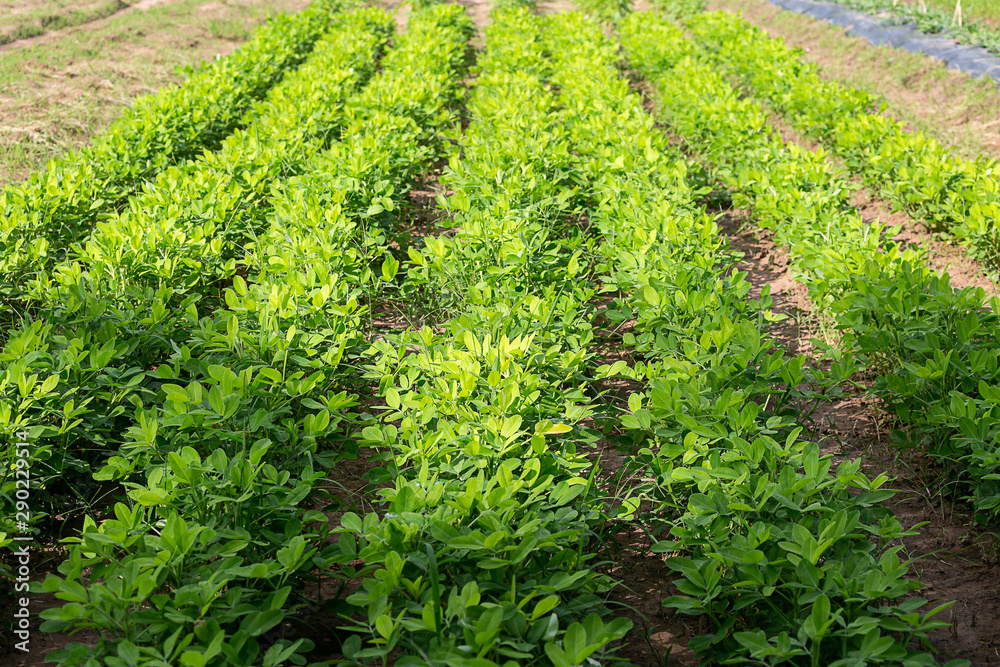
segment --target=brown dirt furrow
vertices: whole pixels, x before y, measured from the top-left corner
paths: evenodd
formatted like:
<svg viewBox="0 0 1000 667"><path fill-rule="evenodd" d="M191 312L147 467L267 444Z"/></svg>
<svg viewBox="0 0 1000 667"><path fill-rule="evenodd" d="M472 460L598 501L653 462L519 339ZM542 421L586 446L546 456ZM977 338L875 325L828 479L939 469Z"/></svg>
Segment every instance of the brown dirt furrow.
<svg viewBox="0 0 1000 667"><path fill-rule="evenodd" d="M614 615L631 619L634 625L616 655L639 667L695 667L699 661L687 644L701 632L698 627L698 618L682 616L663 606L663 600L678 592L671 582L677 576L664 564L664 555L649 552L650 542L646 535L635 529L615 535L617 551L614 555L616 561L610 573L620 583L610 594L608 605Z"/></svg>

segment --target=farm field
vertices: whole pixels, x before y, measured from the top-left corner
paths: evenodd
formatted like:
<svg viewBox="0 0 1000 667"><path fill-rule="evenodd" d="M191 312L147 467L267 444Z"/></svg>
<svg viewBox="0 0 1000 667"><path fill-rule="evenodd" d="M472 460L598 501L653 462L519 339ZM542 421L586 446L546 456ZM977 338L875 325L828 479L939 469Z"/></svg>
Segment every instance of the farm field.
<svg viewBox="0 0 1000 667"><path fill-rule="evenodd" d="M707 5L712 9L739 12L747 19L790 44L804 49L803 58L819 65L828 76L885 98L890 114L909 125L911 130L922 132L939 140L962 158L972 159L982 154L1000 158L1000 123L995 122L1000 114L1000 95L995 84L987 79L973 79L962 73L946 69L943 64L920 55L888 47L871 47L863 39L847 36L837 27L780 9L765 0L711 0Z"/></svg>
<svg viewBox="0 0 1000 667"><path fill-rule="evenodd" d="M891 12L907 6L914 8L916 12L925 16L929 24L934 25L946 16L950 19L959 11L964 23L976 21L982 21L991 28L1000 27L1000 9L990 0L849 0L831 0L840 4L847 4L865 11L880 12ZM950 23L945 23L945 28L950 27Z"/></svg>
<svg viewBox="0 0 1000 667"><path fill-rule="evenodd" d="M0 187L21 181L45 166L47 160L81 148L105 130L137 96L150 93L163 86L180 83L187 78L184 69L229 53L248 38L254 28L272 14L297 12L306 6L307 0L144 0L106 17L74 26L49 29L41 35L0 46ZM59 11L82 3L46 3L10 0L12 15L0 10L1 20L13 21L20 11Z"/></svg>
<svg viewBox="0 0 1000 667"><path fill-rule="evenodd" d="M994 28L1000 27L1000 8L990 0L961 0L960 4L964 21L982 20L990 26ZM882 8L902 4L913 6L919 10L921 6L921 0L903 0L894 4L891 0L846 0L858 6L869 8ZM955 14L957 1L947 0L923 0L923 6L928 9ZM834 0L841 3L841 0Z"/></svg>
<svg viewBox="0 0 1000 667"><path fill-rule="evenodd" d="M921 132L872 91L841 82L741 16L685 0L640 10L614 2L366 5L349 0L314 0L297 13L275 16L246 36L240 48L189 73L184 82L139 98L90 140L0 190L0 297L4 301L0 364L0 665L457 665L597 665L986 666L1000 656L1000 537L1000 298L994 281L1000 273L1000 163Z"/></svg>
<svg viewBox="0 0 1000 667"><path fill-rule="evenodd" d="M906 25L912 27L914 35L947 35L941 41L941 49L937 51L940 58L944 54L955 55L954 43L980 48L993 55L1000 54L1000 24L998 20L1000 9L995 2L988 0L893 0L830 0L832 2L863 13L848 20L848 24L857 21L870 24L872 38L886 30L892 31L894 26ZM805 10L813 16L826 20L833 17L824 13L830 8L829 3L816 4L809 0L802 4L783 5L780 0L773 0L774 4L785 6L795 11ZM961 66L964 71L974 71ZM847 25L841 21L836 20L838 24ZM987 61L995 63L995 57ZM863 14L869 18L860 18Z"/></svg>

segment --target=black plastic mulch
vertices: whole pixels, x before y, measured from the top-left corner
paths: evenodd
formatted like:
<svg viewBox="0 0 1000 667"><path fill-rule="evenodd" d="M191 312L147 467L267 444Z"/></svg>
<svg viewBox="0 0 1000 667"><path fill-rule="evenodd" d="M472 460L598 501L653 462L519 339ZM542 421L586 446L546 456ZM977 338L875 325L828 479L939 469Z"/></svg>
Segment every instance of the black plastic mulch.
<svg viewBox="0 0 1000 667"><path fill-rule="evenodd" d="M772 4L787 10L813 17L845 28L848 35L860 37L875 45L886 45L929 56L945 62L947 68L968 73L974 77L988 76L1000 84L1000 58L979 46L963 45L945 35L930 35L920 32L914 23L901 23L898 18L884 19L834 3L811 0L767 0Z"/></svg>

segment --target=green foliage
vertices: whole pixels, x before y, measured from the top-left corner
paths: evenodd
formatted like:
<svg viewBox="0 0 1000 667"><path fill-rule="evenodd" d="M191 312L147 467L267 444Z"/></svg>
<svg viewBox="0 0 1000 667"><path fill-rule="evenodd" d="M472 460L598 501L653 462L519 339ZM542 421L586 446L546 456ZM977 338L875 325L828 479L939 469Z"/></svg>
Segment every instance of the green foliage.
<svg viewBox="0 0 1000 667"><path fill-rule="evenodd" d="M35 289L45 307L36 320L10 332L1 358L0 419L6 442L12 442L16 431L27 428L35 446L36 517L67 507L96 493L98 487L87 481L95 463L113 451L134 410L162 399L160 366L184 348L213 352L259 332L244 350L270 364L289 323L279 318L289 307L287 300L258 299L242 322L226 317L206 317L214 304L202 296L214 277L194 258L213 251L229 277L237 271L232 251L212 234L238 214L257 216L264 206L250 207L240 183L253 182L261 201L273 183L267 173L276 168L263 160L257 163L263 174L252 175L241 161L261 147L255 136L238 134L220 154L205 154L216 168L170 170L158 181L168 186L132 200L130 211L115 222L103 223L84 252L89 262L66 262L57 267L52 282L39 280ZM367 11L352 15L334 36L359 46L355 52L334 43L318 48L315 69L306 64L303 76L315 75L331 59L359 69L374 58L390 27L385 14ZM319 337L304 358L317 357L321 341L336 350L352 338L344 329L358 309L348 301L333 313L339 318L313 330ZM302 116L316 118L328 97L317 94L298 97ZM0 492L6 505L13 487L6 463L0 476ZM274 94L283 98L282 87L323 86L323 79L309 83L290 77ZM285 105L271 100L272 118L278 119L291 103L290 96ZM272 157L288 144L277 135L267 156ZM177 367L174 377L191 379L189 366ZM13 449L5 446L0 456L9 462ZM288 363L279 359L278 368L284 371ZM230 175L228 189L221 175Z"/></svg>
<svg viewBox="0 0 1000 667"><path fill-rule="evenodd" d="M224 521L202 524L187 521L173 512L168 512L155 533L144 502L131 509L120 503L114 508L118 519L106 521L99 527L87 522L79 538L72 538L71 558L60 566L61 577L50 575L42 587L68 603L43 612L43 630L61 632L90 628L111 633L100 638L94 647L76 643L49 654L47 659L62 665L260 665L305 664L299 653L311 649L311 642L281 640L261 655L258 637L285 619L291 587L285 585L299 568L312 569L315 549L307 546L314 533L304 532L298 520L286 525L281 548L274 552L274 558L244 557L249 545L259 541L258 533L227 528ZM274 484L276 473L272 467L261 472L272 482L243 495L269 494L282 489L280 483ZM262 534L275 527L273 522L264 522ZM276 502L288 501L279 494Z"/></svg>
<svg viewBox="0 0 1000 667"><path fill-rule="evenodd" d="M836 82L822 79L815 65L801 62L799 50L788 47L780 40L773 39L742 19L723 12L709 12L687 20L695 39L709 52L712 62L769 102L777 111L789 118L797 129L824 142L869 186L900 207L925 221L931 229L953 235L996 275L1000 268L1000 234L995 227L1000 205L997 186L1000 164L984 158L968 161L953 157L937 140L907 131L901 123L881 114L882 107L878 100L859 90L847 88Z"/></svg>
<svg viewBox="0 0 1000 667"><path fill-rule="evenodd" d="M0 195L0 288L6 294L19 292L25 278L61 259L71 244L85 238L103 214L122 210L128 197L140 189L143 182L175 164L197 157L203 150L217 150L228 135L249 122L248 113L287 72L294 70L307 58L318 40L329 30L335 14L345 5L339 0L321 0L294 17L278 16L255 32L255 36L232 55L193 71L187 82L138 99L110 129L89 146L70 156L51 161L46 171L35 174L24 184L8 187Z"/></svg>
<svg viewBox="0 0 1000 667"><path fill-rule="evenodd" d="M996 437L998 386L1000 382L996 345L1000 304L995 297L987 302L983 289L953 289L947 275L938 275L906 264L900 272L889 277L872 265L852 282L853 299L844 298L835 305L840 325L851 334L846 344L883 370L871 390L900 421L901 428L894 430L891 438L897 446L925 451L946 465L937 484L950 492L958 491L973 504L979 522L995 521L1000 503L1000 451Z"/></svg>
<svg viewBox="0 0 1000 667"><path fill-rule="evenodd" d="M632 340L652 361L634 368L635 377L650 380L648 392L632 395L623 425L635 432L642 447L633 465L651 481L641 491L658 503L653 512L662 535L654 550L686 554L666 561L679 574L678 595L666 602L680 612L707 617L710 631L692 641L691 647L710 662L768 665L937 664L932 656L919 650L930 631L946 625L931 619L948 605L921 612L927 601L909 596L921 586L911 578L894 542L908 533L882 504L894 494L883 488L888 477L867 478L857 461L834 466L813 444L800 440L800 404L830 395L859 368L849 356L835 357L828 373L808 368L804 358L789 359L761 332L770 298L747 304L745 277L726 271L733 259L710 240L692 260L672 248L674 234L655 241L671 250L656 252L647 246L644 256L669 259L641 264L641 272L619 261L634 287L615 309L620 319L636 319ZM734 190L734 205L750 209L791 251L798 272L809 281L811 295L824 304L839 298L862 304L865 298L850 290L852 278L869 262L891 275L919 256L881 250L881 229L866 227L844 204L849 191L839 174L830 174L820 154L811 154L773 139L764 110L752 100L740 97L675 26L651 15L633 15L622 25L622 39L631 62L653 80L667 120L692 151L705 158L712 176ZM638 224L634 215L619 223Z"/></svg>
<svg viewBox="0 0 1000 667"><path fill-rule="evenodd" d="M655 0L653 4L667 19L674 21L682 21L705 10L706 6L705 0Z"/></svg>
<svg viewBox="0 0 1000 667"><path fill-rule="evenodd" d="M508 10L515 9L525 9L531 11L537 11L536 0L493 0L491 5L493 13L501 13Z"/></svg>
<svg viewBox="0 0 1000 667"><path fill-rule="evenodd" d="M886 243L897 231L864 221L848 207L850 188L843 174L829 172L823 151L811 153L760 138L761 147L745 154L757 163L731 180L739 193L733 202L753 208L762 225L774 228L776 239L790 249L814 300L833 309L839 326L849 334L842 345L880 376L871 390L903 424L892 436L897 445L925 450L945 465L937 487L959 493L972 502L980 521L993 520L999 500L996 473L997 445L992 436L993 405L987 397L996 381L991 350L996 338L995 309L978 288L955 290L946 275L937 275L925 268L921 254ZM856 112L871 105L866 95L818 80L813 69L795 60L798 54L738 19L713 12L690 20L693 34L711 49L708 57L769 98L804 129L832 141L851 169L880 184L897 202L944 226L960 210L964 218L952 231L984 241L993 235L992 204L995 164L955 161L940 145L920 135L911 135L885 116ZM744 118L756 114L755 132L764 126L762 108L747 100ZM738 141L746 148L754 145L744 133ZM796 76L783 76L778 68L786 68ZM981 252L989 248L972 240Z"/></svg>
<svg viewBox="0 0 1000 667"><path fill-rule="evenodd" d="M388 17L380 10L363 10L346 16L336 31L317 45L310 60L276 87L255 109L253 122L226 139L220 149L184 166L167 169L139 195L130 199L128 208L96 226L87 243L72 252L70 259L33 284L32 295L39 301L55 302L78 284L84 271L95 299L139 301L144 290L168 285L180 293L201 291L213 282L233 278L240 249L260 231L270 210L272 184L309 170L313 158L336 140L344 125L355 115L348 100L367 81L391 30Z"/></svg>
<svg viewBox="0 0 1000 667"><path fill-rule="evenodd" d="M377 385L386 405L380 426L363 430L364 444L381 449L385 465L371 475L387 484L379 493L384 510L364 516L345 515L340 530L344 564L363 559L364 568L343 570L345 578L363 577L361 588L346 600L361 612L347 628L358 634L345 645L345 664L363 664L395 655L395 664L582 664L608 653L610 644L624 635L632 624L622 618L606 624L599 618L612 579L595 568L595 554L587 547L606 518L595 482L596 472L577 444L597 436L581 424L596 407L586 388L593 382L589 300L593 295L586 268L589 239L565 219L578 204L578 166L564 147L570 132L597 129L597 118L584 120L582 110L564 111L542 77L575 82L581 71L543 58L546 47L558 54L581 44L559 19L549 24L523 10L497 10L469 105L472 121L442 178L450 194L440 199L460 226L454 235L427 238L422 250L410 249L403 292L453 316L436 331L427 328L374 344L367 354L366 376Z"/></svg>
<svg viewBox="0 0 1000 667"><path fill-rule="evenodd" d="M623 19L628 13L632 11L633 5L633 0L577 0L576 4L581 10L603 22L614 24Z"/></svg>
<svg viewBox="0 0 1000 667"><path fill-rule="evenodd" d="M937 0L941 7L929 6L922 11L918 5L907 3L896 3L891 0L834 0L834 2L864 11L892 17L893 22L914 22L922 32L933 34L945 33L951 38L963 44L977 45L982 46L994 54L1000 54L1000 33L993 24L985 21L967 18L975 12L975 8L971 8L968 0L963 5L966 18L961 26L955 24L954 17L955 2ZM995 13L995 7L988 7L984 4L979 11Z"/></svg>
<svg viewBox="0 0 1000 667"><path fill-rule="evenodd" d="M884 505L893 495L885 475L869 477L857 461L835 462L801 436L819 402L840 396L840 388L863 364L882 371L875 389L907 425L895 439L924 447L952 465L984 514L999 506L1000 457L994 455L997 355L992 350L1000 302L983 311L983 294L951 288L888 240L893 230L867 224L849 209L850 188L823 155L784 145L768 127L766 112L711 66L723 47L708 56L662 17L645 14L616 15L628 59L654 83L674 138L705 164L693 169L620 74L618 45L581 12L539 18L528 7L495 7L485 50L469 78L469 41L475 29L459 5L420 3L405 33L387 49L393 19L379 10L361 10L332 20L330 33L217 150L162 171L30 286L31 318L11 330L0 355L0 426L8 439L27 428L32 442L36 529L52 514L75 512L103 488L121 492L102 514L65 540L70 556L42 585L66 603L44 613L46 631L96 631L95 646L73 644L49 657L59 665L304 665L309 640L277 639L272 635L309 604L305 584L333 576L341 585L331 604L347 635L338 664L587 666L613 662L632 622L612 616L615 531L636 524L666 553L679 593L665 603L706 620L691 646L705 661L764 665L937 665L926 650L928 632L946 626L916 593L920 588L897 542L910 534ZM767 331L775 317L767 290L756 296L712 216L694 203L718 183L788 247L812 297L838 314L849 351L813 368L805 356L789 356ZM341 459L372 451L374 506L342 513L338 525L328 525L326 475ZM399 223L422 176L441 166L439 205L447 232L415 241ZM610 479L588 448L601 439L629 450L621 471ZM818 128L828 114L859 102L852 94L823 96L822 113L799 112ZM392 306L426 325L393 331L377 318ZM719 19L719 39L742 39L739 29ZM627 380L627 397L609 393L609 378ZM10 506L13 478L1 479L5 505Z"/></svg>
<svg viewBox="0 0 1000 667"><path fill-rule="evenodd" d="M212 275L188 273L175 244L157 248L174 281L186 274L185 297L170 289L142 291L140 275L117 284L150 302L142 310L111 294L83 290L53 313L64 325L73 321L83 332L101 315L109 345L96 349L87 341L65 340L36 324L17 343L45 349L28 363L68 349L97 350L69 357L88 372L91 357L114 379L123 365L130 367L128 391L98 394L82 418L96 419L112 397L122 405L116 423L106 425L104 445L88 457L86 470L99 482L122 484L128 499L114 506L114 518L98 523L87 517L81 536L68 538L70 557L44 585L68 603L45 614L47 631L100 630L104 638L93 647L74 645L49 657L60 664L239 665L303 664L312 642L260 639L303 606L302 586L339 562L340 547L327 544L326 515L311 508L327 470L342 457L358 455L351 430L368 428L370 417L353 411L357 400L344 389L353 383L344 357L360 352L363 306L358 302L372 283L394 277L384 268L378 278L366 265L388 255L386 225L415 180L441 149L443 132L454 122L471 23L457 5L438 5L419 12L369 85L359 92L344 91L317 77L326 68L335 81L344 71L323 66L354 58L354 76L365 76L392 20L381 11L364 10L345 19L340 37L289 82L282 105L302 110L290 118L271 117L284 132L325 134L323 114L336 113L346 127L344 141L333 141L328 151L298 158L311 167L298 178L266 183L266 234L256 237L248 227L238 238L255 241L243 258L248 278L235 274L216 299L203 299ZM91 432L70 421L75 438L49 450L65 457L87 443ZM203 158L235 174L248 153L224 152ZM42 388L45 400L58 401L62 384L78 379L62 371ZM149 215L156 205L134 200L133 216ZM23 402L12 413L19 424L34 418ZM342 259L326 266L305 264L323 253ZM314 209L309 203L334 199L336 206ZM346 96L328 109L329 94ZM290 146L276 130L274 146ZM14 363L8 372L27 373Z"/></svg>

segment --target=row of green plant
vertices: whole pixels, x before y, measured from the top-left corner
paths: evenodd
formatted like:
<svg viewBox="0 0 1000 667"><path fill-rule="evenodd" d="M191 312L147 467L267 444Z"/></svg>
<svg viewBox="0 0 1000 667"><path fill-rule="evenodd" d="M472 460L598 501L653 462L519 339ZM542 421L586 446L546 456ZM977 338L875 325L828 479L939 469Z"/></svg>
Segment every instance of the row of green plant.
<svg viewBox="0 0 1000 667"><path fill-rule="evenodd" d="M168 170L155 188L131 200L129 211L99 226L87 248L90 262L68 261L56 267L54 282L36 281L36 295L45 308L11 335L5 365L9 403L13 408L20 379L55 372L52 386L40 386L5 421L10 434L25 423L35 427L43 502L48 502L48 483L86 491L64 476L84 473L105 448L80 443L101 443L122 429L118 419L135 399L131 389L142 389L139 374L190 333L174 327L191 308L211 313L223 303L224 288L235 276L262 275L241 296L254 329L259 321L318 326L326 315L311 304L324 304L333 320L358 312L358 285L343 281L342 272L370 276L369 256L382 240L378 226L394 216L392 203L403 194L396 188L432 157L424 141L433 138L441 106L453 103L454 86L445 72L411 77L408 51L396 51L394 67L363 92L351 94L373 70L376 56L388 37L392 20L381 11L371 10L352 15L318 50L313 60L276 90L259 122L228 139L224 148L183 171ZM372 226L364 258L340 237L348 225ZM66 416L60 423L44 429L38 413ZM123 372L130 383L124 391L107 391L107 386L121 386L116 375ZM394 139L373 154L379 131ZM331 253L342 254L340 272L333 270ZM326 152L321 150L343 132L345 139ZM313 266L316 254L323 253L327 263ZM76 350L68 359L60 358L67 347ZM306 172L299 178L286 178L294 172ZM414 165L402 173L398 164ZM80 496L63 499L75 505Z"/></svg>
<svg viewBox="0 0 1000 667"><path fill-rule="evenodd" d="M269 196L286 163L303 168L323 147L323 139L313 139L294 123L311 121L321 135L345 122L344 102L371 73L392 29L392 20L379 10L365 10L346 15L306 66L278 87L260 124L262 133L235 133L223 149L182 170L169 168L149 190L130 201L130 210L96 228L87 247L91 262L66 261L55 267L51 285L44 275L37 280L38 311L27 314L20 326L10 328L0 363L2 397L0 423L7 437L0 488L5 506L9 503L14 482L8 467L16 430L28 430L34 444L35 520L72 508L100 488L89 481L94 463L113 451L131 413L158 390L147 374L198 331L200 319L213 314L222 298L219 278L235 276L238 252L264 224L273 199ZM213 275L198 254L226 255L226 273ZM225 223L252 217L252 223L224 239ZM146 263L126 261L129 256L144 258Z"/></svg>
<svg viewBox="0 0 1000 667"><path fill-rule="evenodd" d="M357 615L349 629L356 634L345 645L345 664L460 665L600 664L611 644L630 629L628 620L602 620L611 579L596 567L592 544L606 519L595 467L579 446L596 435L582 423L600 401L587 390L611 367L594 367L589 301L595 293L589 270L592 240L577 222L585 176L573 153L582 132L601 130L587 114L589 99L569 100L560 83L586 75L586 70L561 58L582 40L566 14L543 20L524 8L495 8L468 107L471 121L440 180L448 195L438 198L455 230L409 248L400 297L416 301L440 323L433 329L411 330L371 346L365 371L386 404L379 425L365 429L362 442L380 453L379 509L364 516L345 514L340 529L344 563L362 559L361 587L346 599Z"/></svg>
<svg viewBox="0 0 1000 667"><path fill-rule="evenodd" d="M919 251L901 249L891 240L899 230L865 222L849 205L851 189L847 175L833 171L822 151L813 153L781 144L766 125L766 110L755 102L744 101L742 151L743 162L725 160L729 185L741 193L735 204L751 206L761 224L775 229L775 239L790 249L815 302L836 316L838 325L850 335L842 343L843 351L860 355L879 378L870 390L884 401L887 409L900 420L892 440L901 447L928 451L943 466L935 471L934 486L971 502L979 521L995 521L1000 503L1000 441L996 440L995 387L999 380L995 350L1000 304L979 288L953 289L948 276L929 271ZM733 53L745 47L739 29L728 32L717 24L734 25L725 16L707 15L692 22L695 35L727 35L741 47L725 46L720 42L711 62L722 52ZM757 163L747 168L747 157Z"/></svg>
<svg viewBox="0 0 1000 667"><path fill-rule="evenodd" d="M677 594L666 603L682 613L706 616L709 630L690 643L703 659L722 663L828 665L883 664L937 664L915 644L942 624L930 619L948 605L920 614L925 600L909 597L918 588L908 563L900 562L898 539L909 534L882 503L892 496L885 475L869 480L856 460L837 467L799 434L810 405L837 393L837 386L855 370L849 360L833 365L828 373L809 368L805 356L789 357L763 330L769 317L767 293L751 302L746 275L731 268L738 258L727 250L717 227L705 211L671 202L653 176L663 173L656 144L639 133L628 133L616 149L624 169L608 173L599 206L591 219L603 236L608 288L615 294L606 316L623 329L622 344L641 359L625 374L648 387L630 396L622 425L640 451L622 473L636 494L629 504L651 508L640 517L653 540L653 552L672 553L666 564L680 575ZM708 154L730 150L721 117L741 118L739 108L712 109L716 80L687 60L683 34L654 14L634 14L619 25L628 60L656 85L667 109L683 108L699 126L674 125L685 139L689 130L709 145ZM607 58L603 69L613 73L614 58Z"/></svg>
<svg viewBox="0 0 1000 667"><path fill-rule="evenodd" d="M78 643L49 657L60 664L232 665L301 663L312 642L273 637L307 601L302 588L323 574L336 559L326 544L326 515L321 512L325 473L339 458L357 452L351 433L368 423L349 390L355 383L344 355L365 339L360 331L362 304L344 294L357 286L341 282L386 279L387 269L357 278L358 266L388 255L355 242L358 237L379 235L389 216L376 217L375 206L396 211L420 173L442 148L441 132L456 122L454 104L464 76L466 45L472 25L457 5L431 7L416 14L368 87L356 96L359 106L346 138L317 159L325 168L275 190L269 229L297 227L295 240L287 239L285 251L297 251L300 265L280 279L275 273L248 273L259 264L247 258L248 278L235 277L223 295L227 308L199 312L198 294L187 295L178 311L168 307L169 289L157 294L145 321L113 321L122 311L109 308L111 344L82 346L110 352L114 359L104 362L106 377L133 377L128 393L136 407L120 414L101 449L111 456L93 477L113 493L123 486L128 498L111 506L99 505L102 521L85 518L79 537L68 538L69 558L43 586L68 604L44 613L46 631L98 630L102 637L93 648ZM344 260L347 271L334 286L303 284L313 263L322 279L324 242L339 242L347 253L359 244L369 254L356 262ZM344 19L342 47L361 42L359 31L382 39L392 19L379 10L365 10ZM309 218L310 201L339 200L338 216ZM275 298L259 298L260 285L280 283L290 289ZM284 255L277 242L256 248L261 254ZM361 114L361 98L370 102L369 113ZM355 239L340 237L353 224ZM79 328L104 324L92 319Z"/></svg>
<svg viewBox="0 0 1000 667"><path fill-rule="evenodd" d="M995 354L997 301L986 303L982 289L953 290L947 277L927 270L920 252L904 251L890 241L895 231L865 221L849 207L850 189L844 174L832 173L822 152L812 153L781 142L767 125L768 112L755 102L740 97L717 71L698 59L694 45L682 40L680 30L666 25L656 43L674 42L674 50L665 50L658 92L671 127L711 166L712 174L734 190L733 205L747 210L791 253L797 270L817 305L833 313L845 335L838 350L829 350L835 363L854 365L853 359L879 375L872 390L899 419L900 428L893 433L893 440L904 446L925 448L943 464L942 476L947 485L958 483L984 519L992 516L998 503L994 404L996 376Z"/></svg>
<svg viewBox="0 0 1000 667"><path fill-rule="evenodd" d="M802 62L800 50L791 48L735 15L720 12L694 14L687 22L695 40L712 55L712 63L737 79L744 88L763 99L790 122L794 128L823 142L875 191L924 222L931 231L942 232L968 246L972 256L981 261L994 278L1000 270L1000 230L996 224L1000 213L1000 164L984 157L970 162L956 157L933 138L906 130L903 123L884 114L884 105L867 93L822 78L816 65Z"/></svg>
<svg viewBox="0 0 1000 667"><path fill-rule="evenodd" d="M364 517L349 515L343 520L344 561L365 560L361 589L346 599L365 620L349 627L360 635L346 646L348 665L390 659L395 664L596 664L631 625L626 620L603 621L610 565L594 563L596 549L607 546L614 528L635 509L606 494L600 468L586 459L582 448L601 437L587 421L612 422L616 411L601 384L627 364L601 364L594 352L599 239L584 217L607 174L630 169L616 150L623 136L641 136L640 150L655 156L671 151L636 97L610 67L605 78L593 80L594 59L614 62L618 48L580 14L562 14L543 22L524 10L500 10L487 31L487 49L469 107L472 120L441 181L449 194L441 199L454 233L424 239L423 248L412 248L401 293L434 315L451 317L433 330L411 331L372 346L368 371L387 405L382 426L364 431L365 443L382 452L383 508ZM668 198L685 189L682 162L658 163L650 171Z"/></svg>
<svg viewBox="0 0 1000 667"><path fill-rule="evenodd" d="M428 329L373 346L371 372L388 407L382 426L365 431L366 444L387 450L385 513L344 517L345 563L359 557L372 566L350 603L367 609L367 621L351 628L369 636L369 644L352 643L348 663L396 657L396 664L494 664L505 659L528 665L544 654L551 664L580 664L601 648L599 617L578 626L580 588L533 588L553 573L553 554L577 551L554 562L576 570L607 536L605 526L633 516L641 500L656 502L644 521L661 538L665 527L690 540L661 539L656 551L685 550L696 558L670 560L691 582L673 605L693 613L707 613L721 625L694 646L708 656L819 664L872 662L934 664L932 657L905 647L940 625L914 612L924 600L899 601L914 588L890 543L905 531L878 503L889 494L852 464L832 475L814 445L798 441L791 405L807 378L802 357L790 363L759 333L761 313L743 300L749 287L741 275L686 297L732 261L721 255L716 225L684 205L684 169L614 69L616 50L595 27L572 15L555 18L541 37L553 65L516 43L499 50L505 63L550 82L559 92L557 115L543 89L512 91L506 77L497 96L483 73L471 105L474 121L444 180L453 193L445 200L459 230L411 252L405 290L433 285L431 306L453 315L439 335ZM600 394L601 380L626 368L625 361L592 369L596 288L601 283L622 296L604 316L616 323L638 318L635 332L621 342L651 359L628 372L635 380L654 380L653 399L644 409L645 394L633 396L625 426L644 449L629 472L657 480L624 499L592 497L598 476L567 442L546 446L546 436L567 433L580 444L597 437L580 420L614 421ZM582 488L562 517L572 521L569 544L549 541L552 525L528 521L547 506L534 486L543 463L551 502L564 503L563 475ZM509 119L538 117L512 146ZM552 610L555 630L572 622L563 638L536 630ZM807 376L813 382L835 386L850 370L842 366L826 377ZM728 483L727 490L706 507L699 494ZM705 318L717 301L731 305L717 321ZM536 531L528 548L516 527L526 522ZM756 402L774 401L771 412L757 419ZM673 281L678 265L690 271L677 290ZM556 592L541 610L525 602ZM720 575L698 596L707 569ZM775 616L769 634L748 631ZM517 25L522 41L533 42L531 26ZM746 563L738 554L753 543Z"/></svg>
<svg viewBox="0 0 1000 667"><path fill-rule="evenodd" d="M845 356L828 374L808 370L802 357L790 359L762 333L768 302L747 303L749 287L705 212L694 208L684 166L616 70L617 46L578 14L541 20L524 11L498 12L469 107L473 122L450 157L440 201L457 228L403 252L397 214L415 180L442 153L457 113L471 24L456 5L420 10L368 86L345 101L332 146L289 153L293 169L271 166L285 153L232 154L276 177L253 215L231 207L234 223L216 248L178 236L147 253L151 268L93 281L97 262L76 265L79 281L35 285L46 323L24 326L4 349L10 435L21 425L82 471L53 475L50 485L88 479L93 462L106 459L93 490L129 490L106 521L86 519L60 574L44 584L69 603L46 614L50 631L90 628L108 632L95 649L77 644L53 657L63 664L279 664L300 661L310 642L269 636L306 602L302 588L328 572L346 587L360 577L361 587L336 608L350 617L344 664L599 664L630 624L604 620L612 580L595 556L622 521L639 518L680 573L675 609L708 617L712 631L692 644L704 657L762 664L936 664L910 644L937 626L918 599L900 600L916 588L892 541L906 533L880 502L892 495L849 462L836 468L798 435L805 404L823 399L856 368ZM710 69L682 57L695 49L659 18L638 15L623 25L630 55L680 108L671 118L724 179L730 154L755 167L739 145L760 149L758 116ZM318 496L326 469L360 445L372 446L384 463L370 474L385 504L369 515L344 514L333 545ZM371 335L372 308L395 296L446 322L359 348ZM642 448L618 480L635 492L614 491L582 448L603 435ZM364 12L344 22L344 39L373 55L387 18ZM618 372L647 385L621 421L603 383ZM358 408L360 383L376 383L386 411L376 422ZM643 362L602 363L594 344L611 341ZM221 232L195 223L180 226L194 237ZM159 205L151 197L115 221ZM606 323L629 332L601 335Z"/></svg>
<svg viewBox="0 0 1000 667"><path fill-rule="evenodd" d="M257 30L253 38L233 54L192 70L186 82L137 99L103 135L76 153L49 162L46 170L32 175L25 183L7 187L0 195L0 291L9 296L24 277L62 257L70 244L88 235L91 226L105 214L122 209L127 199L149 180L168 167L196 157L204 151L217 149L228 135L251 122L255 115L254 106L290 71L295 70L308 56L345 4L340 0L318 0L296 16L279 15Z"/></svg>
<svg viewBox="0 0 1000 667"><path fill-rule="evenodd" d="M996 416L992 399L998 379L994 357L999 305L978 289L953 289L947 276L928 271L919 259L905 256L898 269L864 264L864 256L854 256L847 272L842 260L812 260L812 276L834 284L819 286L818 293L844 294L847 298L828 297L842 326L852 333L857 351L866 355L881 377L872 389L901 422L893 434L893 442L903 447L930 451L943 465L933 471L932 488L970 500L980 521L994 521L1000 497ZM899 124L882 116L864 114L851 119L849 112L870 102L866 96L828 83L817 89L818 77L799 63L793 51L741 21L707 13L690 22L697 39L708 46L727 72L733 73L792 118L797 127L831 142L851 170L886 189L895 201L914 208L938 229L956 220L961 222L951 230L973 246L974 254L996 269L996 164L983 160L976 163L956 161L937 143L922 136L906 134ZM816 220L834 216L846 206L846 178L836 177L822 189L816 189L816 172L825 168L822 158L814 161L813 176L798 175L801 190L813 192ZM855 213L843 225L853 242L866 237L871 248L883 230L867 228ZM803 243L801 230L788 238L796 254L805 255L830 238L811 233L813 243ZM749 72L767 62L794 76ZM805 86L813 87L809 104L803 101ZM849 114L847 120L831 123L841 113ZM768 193L766 198L782 198L786 193ZM803 84L791 83L804 70Z"/></svg>
<svg viewBox="0 0 1000 667"><path fill-rule="evenodd" d="M573 4L581 9L580 10L600 21L611 24L621 21L627 14L633 10L633 4L632 0L579 0Z"/></svg>

